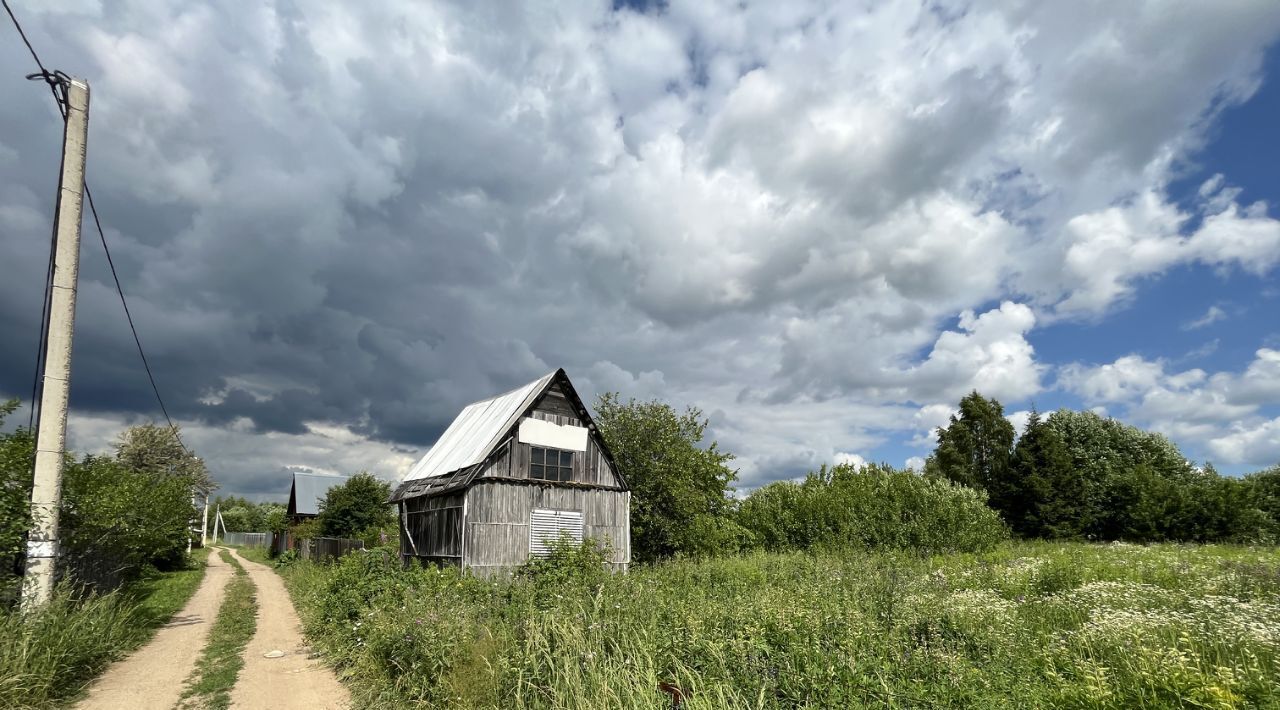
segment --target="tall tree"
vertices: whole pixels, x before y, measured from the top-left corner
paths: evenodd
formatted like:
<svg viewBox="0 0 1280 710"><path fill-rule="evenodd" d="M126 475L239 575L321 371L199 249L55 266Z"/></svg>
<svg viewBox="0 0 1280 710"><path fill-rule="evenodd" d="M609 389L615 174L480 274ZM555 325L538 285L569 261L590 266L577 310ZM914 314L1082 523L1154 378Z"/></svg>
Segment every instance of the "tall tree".
<svg viewBox="0 0 1280 710"><path fill-rule="evenodd" d="M1080 502L1083 491L1083 479L1072 463L1071 458L1060 436L1042 420L1038 412L1033 410L1014 450L1009 493L1004 500L1002 514L1016 533L1030 537L1075 537L1080 535Z"/></svg>
<svg viewBox="0 0 1280 710"><path fill-rule="evenodd" d="M372 529L389 526L395 524L395 516L388 502L391 492L389 484L376 478L371 474L362 471L350 477L345 483L329 488L319 506L319 523L322 534L335 537L355 538Z"/></svg>
<svg viewBox="0 0 1280 710"><path fill-rule="evenodd" d="M938 445L926 463L925 474L945 478L955 483L985 490L988 494L992 506L999 510L1006 504L1004 500L1010 493L1010 463L1015 435L1013 425L1004 417L1002 405L996 400L986 398L974 391L960 401L958 414L951 415L948 426L938 428Z"/></svg>
<svg viewBox="0 0 1280 710"><path fill-rule="evenodd" d="M151 423L128 428L121 436L116 445L116 459L118 463L134 471L142 473L163 474L185 478L194 488L207 493L216 488L203 461L185 448L181 443L177 428L161 427Z"/></svg>
<svg viewBox="0 0 1280 710"><path fill-rule="evenodd" d="M642 563L675 555L710 553L733 546L740 529L726 514L732 504L729 495L737 473L726 465L734 457L720 450L715 442L702 444L708 423L697 408L689 407L682 415L663 402L621 401L616 393L605 393L596 404L596 421L605 441L632 490L631 521L633 556Z"/></svg>
<svg viewBox="0 0 1280 710"><path fill-rule="evenodd" d="M1080 475L1082 481L1078 516L1080 532L1095 539L1146 539L1147 532L1135 533L1135 525L1129 516L1141 508L1154 510L1149 500L1166 481L1193 483L1198 477L1194 467L1166 437L1091 412L1059 409L1046 418L1045 425L1057 433L1066 448L1074 470ZM1159 509L1168 511L1174 509L1172 487Z"/></svg>

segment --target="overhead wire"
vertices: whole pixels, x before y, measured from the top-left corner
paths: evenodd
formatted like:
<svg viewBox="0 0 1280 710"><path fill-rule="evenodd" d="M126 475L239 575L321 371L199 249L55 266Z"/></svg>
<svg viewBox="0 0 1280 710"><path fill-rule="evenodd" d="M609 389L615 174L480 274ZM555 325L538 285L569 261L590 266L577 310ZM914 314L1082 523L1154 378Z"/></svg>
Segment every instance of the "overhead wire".
<svg viewBox="0 0 1280 710"><path fill-rule="evenodd" d="M83 189L130 329L139 355L151 387L165 419L179 446L188 457L195 457L182 440L179 430L170 416L145 353L115 266L86 176L83 181ZM40 71L26 78L43 80L47 83L64 122L67 116L66 87L69 77L59 71L50 72L43 63L12 10L7 0L0 0L11 21ZM33 426L43 369L44 349L49 324L51 287L53 278L58 208L62 197L59 189L57 199L46 279L45 294L42 310L40 343L37 352L37 365L30 412L29 429Z"/></svg>

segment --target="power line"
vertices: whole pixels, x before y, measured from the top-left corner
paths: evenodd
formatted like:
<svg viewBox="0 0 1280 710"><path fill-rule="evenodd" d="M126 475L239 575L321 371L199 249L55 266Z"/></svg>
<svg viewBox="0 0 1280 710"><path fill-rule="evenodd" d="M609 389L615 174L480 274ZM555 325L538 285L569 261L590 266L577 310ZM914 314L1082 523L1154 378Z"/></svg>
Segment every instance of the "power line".
<svg viewBox="0 0 1280 710"><path fill-rule="evenodd" d="M33 372L32 395L30 403L28 429L34 433L34 426L43 368L44 348L49 322L49 302L52 285L54 266L54 245L56 240L58 211L55 203L55 215L51 238L42 307L40 331L36 351L36 364ZM6 0L0 1L43 76L51 76L47 70ZM50 80L50 90L65 120L66 110L61 97ZM61 190L56 199L61 200Z"/></svg>
<svg viewBox="0 0 1280 710"><path fill-rule="evenodd" d="M152 372L137 331L111 255L92 195L86 179L84 185L85 195L109 265L115 285L141 360L156 398L168 424L173 432L176 440L188 456L193 456L182 441L177 428L170 417Z"/></svg>
<svg viewBox="0 0 1280 710"><path fill-rule="evenodd" d="M48 71L24 31L9 5L8 0L0 0L17 31L40 71L39 76L45 80L48 85L62 116L66 119L66 110L64 97L60 95L58 89L59 83L56 79L55 74ZM29 79L36 75L28 75Z"/></svg>
<svg viewBox="0 0 1280 710"><path fill-rule="evenodd" d="M142 363L157 401L175 439L184 452L191 457L195 457L182 440L178 429L169 415L148 361L135 325L112 258L86 176L83 182L83 187L123 309ZM28 75L29 79L43 79L47 84L65 121L67 113L64 96L66 76L60 72L47 70L6 0L0 1L40 71L36 74ZM48 325L48 302L53 273L54 260L53 245L51 241L50 259L47 273L45 299L42 311L42 322L38 361L42 361L44 343ZM31 404L31 416L34 417L36 404L35 397L38 386L33 382L33 400ZM38 364L36 376L37 384L40 378L40 368ZM56 237L57 224L55 216L54 233ZM59 190L58 201L62 197Z"/></svg>

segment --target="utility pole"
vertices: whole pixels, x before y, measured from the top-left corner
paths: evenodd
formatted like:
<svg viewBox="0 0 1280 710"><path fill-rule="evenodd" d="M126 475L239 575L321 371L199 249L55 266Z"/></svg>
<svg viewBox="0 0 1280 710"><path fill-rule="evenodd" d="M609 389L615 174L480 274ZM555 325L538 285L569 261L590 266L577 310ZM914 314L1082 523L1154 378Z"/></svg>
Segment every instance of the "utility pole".
<svg viewBox="0 0 1280 710"><path fill-rule="evenodd" d="M209 496L206 491L204 498L203 513L201 530L202 548L207 545L208 512Z"/></svg>
<svg viewBox="0 0 1280 710"><path fill-rule="evenodd" d="M221 521L220 504L216 507L213 531L212 544L216 545L218 541L218 526Z"/></svg>
<svg viewBox="0 0 1280 710"><path fill-rule="evenodd" d="M57 201L53 280L50 301L50 323L47 337L31 506L32 527L28 539L22 606L29 609L41 607L50 600L55 578L55 568L58 552L58 530L62 475L64 464L69 382L78 272L89 100L89 84L80 80L70 80L65 84L66 110L63 157Z"/></svg>

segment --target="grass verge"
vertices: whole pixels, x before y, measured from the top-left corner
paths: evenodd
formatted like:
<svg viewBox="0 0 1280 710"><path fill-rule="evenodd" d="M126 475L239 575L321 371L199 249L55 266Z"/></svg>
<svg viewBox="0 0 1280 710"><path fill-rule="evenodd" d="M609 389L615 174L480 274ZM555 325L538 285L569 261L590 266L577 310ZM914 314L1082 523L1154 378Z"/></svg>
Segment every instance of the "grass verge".
<svg viewBox="0 0 1280 710"><path fill-rule="evenodd" d="M238 554L245 559L262 564L270 566L273 564L268 549L264 547L241 547L237 549Z"/></svg>
<svg viewBox="0 0 1280 710"><path fill-rule="evenodd" d="M79 597L66 587L59 587L49 605L34 614L23 614L15 610L0 610L0 708L35 708L54 707L78 695L108 664L140 646L152 637L155 631L187 602L203 578L207 551L198 549L192 556L186 569L170 572L151 572L127 587L107 594Z"/></svg>
<svg viewBox="0 0 1280 710"><path fill-rule="evenodd" d="M220 709L229 707L231 690L243 665L242 652L254 633L256 626L256 608L255 588L239 561L223 548L218 552L223 561L231 565L235 571L233 579L228 584L224 598L202 654L184 692L182 707Z"/></svg>
<svg viewBox="0 0 1280 710"><path fill-rule="evenodd" d="M930 556L887 551L851 551L827 554L761 554L633 568L628 575L598 576L565 574L487 581L448 570L402 568L392 550L352 555L331 566L297 562L282 568L309 637L339 669L358 707L534 708L669 707L678 700L684 708L920 707L975 708L1280 708L1280 549L1272 547L1010 543L986 553Z"/></svg>

